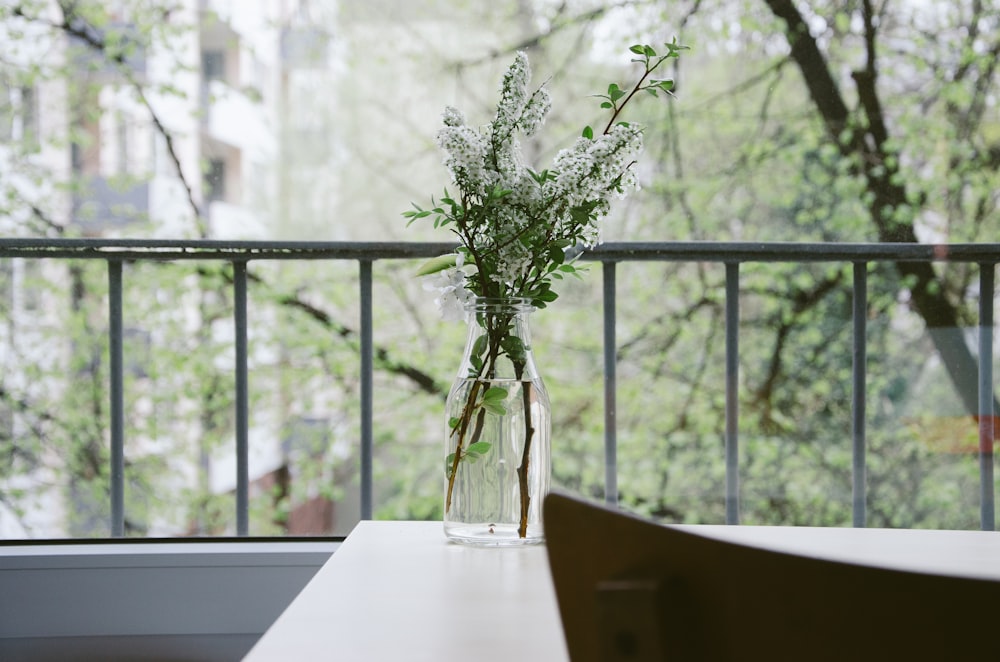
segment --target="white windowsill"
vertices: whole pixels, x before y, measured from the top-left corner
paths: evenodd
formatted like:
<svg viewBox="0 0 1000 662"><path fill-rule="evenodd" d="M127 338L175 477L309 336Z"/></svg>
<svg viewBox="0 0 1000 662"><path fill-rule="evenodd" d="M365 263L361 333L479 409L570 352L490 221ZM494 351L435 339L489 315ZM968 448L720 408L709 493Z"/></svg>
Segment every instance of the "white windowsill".
<svg viewBox="0 0 1000 662"><path fill-rule="evenodd" d="M0 545L0 659L42 659L19 655L26 650L37 650L37 643L84 645L85 641L102 650L111 648L127 656L130 643L138 650L152 641L172 643L175 658L205 650L211 641L227 653L195 659L232 659L232 652L247 649L263 633L339 546L337 541L261 541L203 542L186 540L175 542L72 543Z"/></svg>

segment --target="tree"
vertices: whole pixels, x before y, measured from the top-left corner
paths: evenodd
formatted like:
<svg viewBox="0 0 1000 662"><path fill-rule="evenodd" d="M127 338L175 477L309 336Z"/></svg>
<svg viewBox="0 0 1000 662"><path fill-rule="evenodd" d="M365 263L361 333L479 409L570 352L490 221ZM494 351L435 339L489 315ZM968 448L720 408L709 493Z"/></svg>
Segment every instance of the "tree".
<svg viewBox="0 0 1000 662"><path fill-rule="evenodd" d="M907 140L896 137L907 130L886 110L879 88L879 60L886 48L881 42L899 26L899 19L888 12L888 2L877 8L870 0L863 0L858 7L835 7L834 22L843 25L860 22L863 63L851 72L857 107L848 109L842 84L834 80L829 63L803 17L791 0L766 0L771 10L783 23L793 58L826 130L828 141L838 149L841 157L851 164L852 174L862 179L869 216L879 241L916 243L920 208L932 194L923 182L914 179L901 161L907 157ZM939 63L948 68L938 90L924 102L935 106L950 88L965 88L965 99L945 98L943 118L949 131L964 147L973 149L971 164L952 155L946 168L963 181L948 196L949 228L966 224L964 205L957 201L971 196L972 225L980 226L996 207L995 196L972 181L980 169L998 171L991 155L999 146L983 141L981 134L988 96L995 87L994 79L1000 40L979 31L995 18L995 11L980 2L952 5L968 27L959 61ZM902 262L895 265L911 294L914 308L925 321L935 345L969 414L979 414L976 362L959 330L965 316L948 283L927 264Z"/></svg>
<svg viewBox="0 0 1000 662"><path fill-rule="evenodd" d="M997 225L996 109L995 7L983 2L953 3L937 9L858 2L830 2L808 8L788 2L755 2L625 3L598 14L630 39L659 30L673 30L694 52L677 66L679 102L666 108L664 118L646 118L651 153L657 136L665 137L646 183L643 220L618 237L841 241L991 241ZM849 494L848 453L833 438L845 438L847 382L849 273L819 265L744 269L743 399L747 517L844 522L845 511L824 513L809 493L824 492L845 504ZM628 449L632 432L624 434L623 497L638 508L677 519L720 516L702 502L721 493L717 445L721 394L708 386L721 383L719 346L703 345L719 321L721 271L695 267L662 266L628 280L620 317L630 320L620 355L645 357L634 369L648 381L621 393L630 406L620 425L645 429L634 455ZM975 473L961 456L928 450L938 435L916 411L924 401L941 415L957 397L958 413L977 413L975 364L963 333L976 314L967 297L977 269L955 264L928 266L901 263L892 269L872 268L869 344L882 352L869 354L872 457L869 492L873 501L890 492L905 504L937 491L938 481L969 481ZM935 363L911 358L926 356L925 339L909 332L923 325L955 388L926 400L922 392ZM811 467L801 479L786 479L780 492L799 491L785 516L772 498L756 504L754 491L767 496L778 478L764 456L783 466ZM572 468L564 479L583 491L594 491L594 459ZM872 503L878 521L893 525L945 521L912 516ZM575 4L580 26L593 24L588 4ZM640 283L663 283L651 301ZM589 441L579 459L597 455L599 446ZM680 481L683 500L669 486ZM524 40L533 43L549 38L548 33ZM654 305L664 313L642 317ZM706 329L704 336L680 326ZM882 463L890 455L901 464Z"/></svg>
<svg viewBox="0 0 1000 662"><path fill-rule="evenodd" d="M997 6L984 0L931 4L828 0L808 6L781 0L649 0L479 3L340 2L340 14L320 13L323 27L335 25L345 67L338 84L317 75L302 85L300 99L318 98L314 126L336 146L331 161L305 165L311 194L300 198L286 188L286 231L326 236L420 240L433 237L406 229L398 213L446 184L433 137L444 104L490 107L498 73L517 49L528 48L539 77L549 76L556 108L544 141L527 147L539 154L555 151L576 134L594 92L625 65L613 57L633 43L678 40L693 48L670 75L678 82L676 103L647 106L632 118L647 126L647 151L639 171L645 189L607 225L607 240L991 241L998 224ZM841 524L849 522L849 269L821 265L747 265L741 270L743 498L745 522ZM904 264L871 266L869 304L870 523L894 526L975 526L975 468L957 440L969 432L971 353L961 336L977 316L966 294L975 290L976 267L942 263L931 268ZM722 268L699 264L621 264L619 277L619 470L623 504L673 522L722 520ZM376 266L378 516L423 518L440 516L439 410L456 357L462 330L440 325L409 264ZM305 413L327 412L336 438L351 438L356 339L351 298L355 275L351 270L264 267L251 270L251 297L271 324L263 341L281 360L257 367L277 384L278 398ZM555 406L555 464L558 483L587 495L601 496L603 469L597 279L594 273L569 286L551 311L535 317L536 354ZM98 2L4 4L0 21L23 49L41 32L74 33L81 48L117 65L128 61L128 43L174 43L187 28L179 3L134 3L144 20L137 42L121 38ZM163 336L154 340L157 388L145 389L172 401L185 380L168 374L186 355L203 370L198 422L222 443L228 433L228 405L209 366L224 346ZM2 177L4 215L50 235L66 231L47 191L16 186L27 179L55 182L53 190L73 192L77 183L40 171L30 158L47 144L42 134L3 155L21 177ZM260 498L261 522L280 520L298 480L303 490L349 487L353 458L314 455L312 433L301 432L303 462L290 468L291 482ZM39 433L10 451L40 457L58 426L68 441L85 416L58 417L61 405L7 379L2 396ZM139 270L170 298L180 282L204 294L199 307L206 326L227 316L229 273L204 265L182 275L157 265ZM73 76L71 68L46 69L5 54L4 70L15 89L36 81L57 87ZM199 487L206 532L226 525L225 509ZM87 146L87 113L81 112L60 147ZM99 276L83 269L77 279L88 303L103 296ZM100 465L100 430L92 430L79 466ZM197 201L201 166L180 157ZM199 237L197 205L187 204L185 234ZM136 434L166 438L161 417ZM130 302L167 328L179 320ZM316 397L324 386L336 390L342 410ZM73 394L86 404L104 402L97 390ZM27 108L21 91L10 93L11 109ZM141 475L155 478L165 454ZM100 318L81 311L80 329ZM93 99L81 84L76 99Z"/></svg>

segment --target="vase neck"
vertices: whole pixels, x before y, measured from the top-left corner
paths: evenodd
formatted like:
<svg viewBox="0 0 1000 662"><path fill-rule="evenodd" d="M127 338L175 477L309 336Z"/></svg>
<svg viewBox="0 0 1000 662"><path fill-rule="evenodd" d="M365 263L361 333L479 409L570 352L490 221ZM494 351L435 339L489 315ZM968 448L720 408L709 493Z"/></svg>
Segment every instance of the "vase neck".
<svg viewBox="0 0 1000 662"><path fill-rule="evenodd" d="M468 317L468 335L462 363L459 370L459 378L533 380L537 378L531 347L529 315L535 310L528 299L498 299L476 298L467 305Z"/></svg>

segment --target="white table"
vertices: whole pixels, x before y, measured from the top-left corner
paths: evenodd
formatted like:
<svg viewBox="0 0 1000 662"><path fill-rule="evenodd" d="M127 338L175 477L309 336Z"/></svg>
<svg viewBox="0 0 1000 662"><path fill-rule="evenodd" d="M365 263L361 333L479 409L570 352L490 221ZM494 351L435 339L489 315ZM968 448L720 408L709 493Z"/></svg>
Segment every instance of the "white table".
<svg viewBox="0 0 1000 662"><path fill-rule="evenodd" d="M438 522L361 522L245 658L248 662L327 659L376 661L391 660L559 662L568 659L544 546L515 549L480 549L448 544ZM1000 579L1000 532L787 527L683 526L679 528L730 541L801 554L916 571Z"/></svg>
<svg viewBox="0 0 1000 662"><path fill-rule="evenodd" d="M675 527L735 543L818 558L910 571L982 579L1000 580L1000 532L953 530L850 528L842 527L728 526L724 525L695 525Z"/></svg>
<svg viewBox="0 0 1000 662"><path fill-rule="evenodd" d="M366 522L361 522L244 659L248 662L300 660L389 661L445 661L557 662L568 659L544 546L495 549L466 547L447 543L440 522Z"/></svg>

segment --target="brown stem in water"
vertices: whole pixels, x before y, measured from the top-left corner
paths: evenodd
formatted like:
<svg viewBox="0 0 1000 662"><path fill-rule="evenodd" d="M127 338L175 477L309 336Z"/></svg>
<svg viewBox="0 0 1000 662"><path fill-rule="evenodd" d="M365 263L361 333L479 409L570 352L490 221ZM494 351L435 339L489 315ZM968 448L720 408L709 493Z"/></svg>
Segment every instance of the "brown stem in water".
<svg viewBox="0 0 1000 662"><path fill-rule="evenodd" d="M469 443L465 445L465 437L475 409L480 387L488 387L485 378L495 371L500 345L494 329L486 327L486 331L489 338L488 353L488 360L484 364L478 379L474 383L462 411L460 422L452 433L452 437L457 431L458 435L447 484L445 513L450 512L455 482L462 457L462 451L464 447L468 447L477 442L482 432L486 413L485 409L480 409L476 419L476 423Z"/></svg>
<svg viewBox="0 0 1000 662"><path fill-rule="evenodd" d="M479 389L483 382L477 380L473 385L466 403L463 409L461 420L456 428L458 435L451 468L448 477L445 512L449 512L452 500L453 491L464 444L464 440L472 414ZM480 409L470 446L477 439L482 429L485 411Z"/></svg>
<svg viewBox="0 0 1000 662"><path fill-rule="evenodd" d="M528 487L528 477L530 461L530 452L535 429L533 425L530 408L531 396L531 381L522 381L522 395L525 426L525 438L521 462L517 470L520 498L520 519L518 534L520 538L526 538L528 517L531 499ZM517 367L518 379L522 378L523 366L518 363Z"/></svg>

